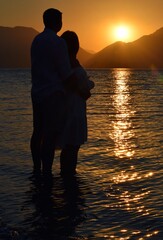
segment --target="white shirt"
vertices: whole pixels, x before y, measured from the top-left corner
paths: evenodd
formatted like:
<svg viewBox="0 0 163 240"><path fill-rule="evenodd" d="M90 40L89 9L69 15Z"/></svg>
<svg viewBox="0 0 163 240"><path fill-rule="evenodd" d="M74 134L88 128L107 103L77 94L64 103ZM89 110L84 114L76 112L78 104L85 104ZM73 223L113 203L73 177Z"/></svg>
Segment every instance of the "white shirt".
<svg viewBox="0 0 163 240"><path fill-rule="evenodd" d="M66 103L67 111L67 115L65 125L61 135L60 136L58 140L58 146L63 147L67 145L80 145L87 141L87 125L86 104L86 100L85 100L77 93L69 91L67 94L67 99ZM86 87L91 90L94 86L94 82L90 80L89 79L86 72L83 67L79 66L81 67L74 68L75 74L77 75L78 79L78 84L82 87Z"/></svg>
<svg viewBox="0 0 163 240"><path fill-rule="evenodd" d="M45 28L43 32L37 35L33 41L31 48L31 61L32 83L32 97L37 101L42 101L46 97L50 95L56 91L64 91L63 81L72 73L66 44L64 40L58 36L53 30Z"/></svg>

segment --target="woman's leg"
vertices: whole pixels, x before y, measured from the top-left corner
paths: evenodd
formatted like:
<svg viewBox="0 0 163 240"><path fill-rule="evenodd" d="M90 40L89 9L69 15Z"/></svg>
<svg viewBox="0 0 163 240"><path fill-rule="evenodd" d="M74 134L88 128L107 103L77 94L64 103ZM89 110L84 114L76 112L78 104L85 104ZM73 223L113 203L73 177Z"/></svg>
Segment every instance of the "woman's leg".
<svg viewBox="0 0 163 240"><path fill-rule="evenodd" d="M60 157L60 161L61 175L74 175L76 173L76 169L78 156L78 152L80 148L81 147L77 145L77 146L72 145L68 145L62 149Z"/></svg>

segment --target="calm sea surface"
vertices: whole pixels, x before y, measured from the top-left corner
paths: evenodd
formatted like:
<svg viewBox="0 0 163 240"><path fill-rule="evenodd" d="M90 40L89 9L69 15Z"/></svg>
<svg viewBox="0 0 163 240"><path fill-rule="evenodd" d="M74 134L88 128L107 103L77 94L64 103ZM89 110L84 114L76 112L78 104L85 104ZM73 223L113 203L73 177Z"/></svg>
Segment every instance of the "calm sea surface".
<svg viewBox="0 0 163 240"><path fill-rule="evenodd" d="M32 114L30 94L30 69L0 69L0 76L0 149L0 239L25 240L57 240L76 239L141 240L147 239L158 240L163 240L163 71L149 70L116 69L96 70L88 70L89 75L96 85L92 92L92 97L88 101L88 115L89 137L87 144L83 145L79 153L78 170L77 176L69 182L62 179L59 174L59 150L56 155L53 167L54 177L52 183L36 182L31 178L32 162L29 147L29 142L32 131Z"/></svg>

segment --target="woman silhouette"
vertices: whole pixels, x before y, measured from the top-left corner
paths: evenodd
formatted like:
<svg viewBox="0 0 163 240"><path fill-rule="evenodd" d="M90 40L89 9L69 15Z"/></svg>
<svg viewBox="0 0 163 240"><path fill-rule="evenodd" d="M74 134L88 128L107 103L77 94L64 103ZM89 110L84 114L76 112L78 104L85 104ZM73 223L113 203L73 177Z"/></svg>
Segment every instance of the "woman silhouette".
<svg viewBox="0 0 163 240"><path fill-rule="evenodd" d="M62 149L60 157L61 175L66 176L71 176L75 174L76 170L78 154L79 149L82 144L87 141L87 127L86 104L86 100L80 95L80 91L74 90L71 86L67 86L67 120L60 139L60 142ZM61 36L66 42L68 49L69 56L71 65L77 77L78 81L78 89L83 90L90 91L94 86L94 82L90 80L86 72L77 59L77 55L79 48L79 41L78 37L76 33L71 31L65 31Z"/></svg>

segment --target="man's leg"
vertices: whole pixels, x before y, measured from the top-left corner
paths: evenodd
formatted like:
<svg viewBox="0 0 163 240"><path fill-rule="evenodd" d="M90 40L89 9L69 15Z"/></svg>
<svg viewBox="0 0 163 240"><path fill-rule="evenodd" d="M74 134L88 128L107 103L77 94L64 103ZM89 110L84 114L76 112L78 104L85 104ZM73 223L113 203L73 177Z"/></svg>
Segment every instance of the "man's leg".
<svg viewBox="0 0 163 240"><path fill-rule="evenodd" d="M33 164L33 169L35 173L36 173L40 172L41 168L41 152L42 134L42 122L41 115L39 107L40 107L39 104L33 103L33 131L30 143L30 147L32 156Z"/></svg>
<svg viewBox="0 0 163 240"><path fill-rule="evenodd" d="M63 128L65 120L65 97L64 93L60 92L56 92L51 96L47 98L45 103L44 101L43 108L43 134L43 138L41 154L43 167L43 172L45 173L49 173L52 171L52 167L54 158L55 150L56 140Z"/></svg>
<svg viewBox="0 0 163 240"><path fill-rule="evenodd" d="M41 169L41 145L42 137L41 132L38 132L38 131L34 129L33 132L31 139L30 145L31 151L33 162L33 168L34 172L39 172Z"/></svg>
<svg viewBox="0 0 163 240"><path fill-rule="evenodd" d="M42 162L42 166L43 174L48 175L46 174L51 174L52 170L52 168L55 152L55 142L56 136L54 132L50 133L45 133L43 140L41 151Z"/></svg>

